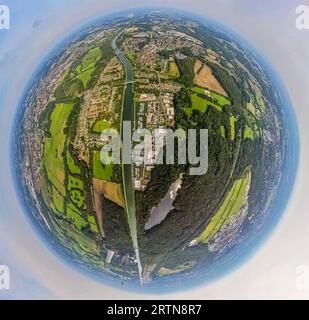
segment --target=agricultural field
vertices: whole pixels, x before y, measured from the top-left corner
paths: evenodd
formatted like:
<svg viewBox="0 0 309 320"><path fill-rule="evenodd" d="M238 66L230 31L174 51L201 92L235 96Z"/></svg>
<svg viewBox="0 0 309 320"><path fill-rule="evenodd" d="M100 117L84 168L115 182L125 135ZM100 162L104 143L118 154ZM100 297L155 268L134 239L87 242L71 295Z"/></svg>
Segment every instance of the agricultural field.
<svg viewBox="0 0 309 320"><path fill-rule="evenodd" d="M98 233L98 229L97 224L95 220L94 216L90 215L88 215L88 222L90 226L90 230L94 232L94 233Z"/></svg>
<svg viewBox="0 0 309 320"><path fill-rule="evenodd" d="M53 220L52 222L57 234L61 239L62 237L69 246L72 243L76 252L84 252L98 254L98 251L95 240L92 239L85 235L79 230L74 227L68 222L65 220Z"/></svg>
<svg viewBox="0 0 309 320"><path fill-rule="evenodd" d="M229 120L230 126L230 138L233 142L235 140L236 134L236 130L235 126L237 121L236 117L233 115L231 115Z"/></svg>
<svg viewBox="0 0 309 320"><path fill-rule="evenodd" d="M82 81L84 89L86 89L93 73L94 72L96 63L100 60L102 56L102 52L100 48L98 47L91 49L82 59L81 64L78 65L75 70L76 74L76 78Z"/></svg>
<svg viewBox="0 0 309 320"><path fill-rule="evenodd" d="M201 111L202 113L206 112L208 106L207 104L207 100L203 98L196 94L192 94L191 97L192 105L192 109L195 109Z"/></svg>
<svg viewBox="0 0 309 320"><path fill-rule="evenodd" d="M250 127L246 126L245 125L244 134L244 139L247 139L254 140L254 132Z"/></svg>
<svg viewBox="0 0 309 320"><path fill-rule="evenodd" d="M71 174L79 175L81 174L81 170L80 169L76 164L74 158L72 156L70 151L68 149L67 152L67 162L68 168Z"/></svg>
<svg viewBox="0 0 309 320"><path fill-rule="evenodd" d="M82 180L78 178L77 178L74 176L70 175L68 181L68 190L71 191L73 189L77 189L82 190L84 189L84 185Z"/></svg>
<svg viewBox="0 0 309 320"><path fill-rule="evenodd" d="M95 48L90 49L87 54L83 57L81 67L82 65L82 70L91 69L89 68L94 68L97 61L101 58L102 54L102 52L100 48L99 47L95 47Z"/></svg>
<svg viewBox="0 0 309 320"><path fill-rule="evenodd" d="M84 89L87 89L90 81L95 70L97 62L102 58L102 50L98 47L90 49L80 61L80 63L73 69L68 69L62 77L59 85L56 89L54 94L55 98L59 101L63 101L63 99L73 98L77 97L82 93Z"/></svg>
<svg viewBox="0 0 309 320"><path fill-rule="evenodd" d="M65 171L62 153L63 154L66 138L67 137L64 133L64 129L66 128L69 115L73 109L75 103L70 103L66 104L60 103L62 104L56 104L51 116L50 137L46 138L44 150L44 158L43 160L45 167L48 179L50 182L58 191L62 196L65 196L66 192L64 185L65 175Z"/></svg>
<svg viewBox="0 0 309 320"><path fill-rule="evenodd" d="M176 79L180 77L180 73L177 65L175 62L176 61L170 61L168 64L168 70L167 75L172 78Z"/></svg>
<svg viewBox="0 0 309 320"><path fill-rule="evenodd" d="M85 210L87 207L85 201L85 197L84 184L80 176L81 172L69 150L64 148L68 143L67 135L65 129L67 129L69 117L74 107L74 103L61 103L55 105L50 117L50 129L45 141L43 162L51 191L51 201L50 205L54 213L60 215L64 215L78 230L90 224L83 218L82 213L78 210ZM67 164L68 172L66 172L66 166ZM62 157L65 152L66 157ZM92 227L93 231L96 228Z"/></svg>
<svg viewBox="0 0 309 320"><path fill-rule="evenodd" d="M55 96L57 100L62 100L66 98L72 98L76 97L81 94L84 89L87 89L92 76L95 70L97 62L101 59L102 55L102 51L99 47L95 47L97 48L90 49L81 60L79 64L72 70L66 71L63 76L60 84L55 91Z"/></svg>
<svg viewBox="0 0 309 320"><path fill-rule="evenodd" d="M251 99L251 101L247 103L247 110L253 114L254 115L256 115L256 109L252 101Z"/></svg>
<svg viewBox="0 0 309 320"><path fill-rule="evenodd" d="M194 95L206 101L207 107L210 106L214 108L219 111L223 111L223 107L231 106L231 102L227 97L223 96L220 94L213 91L196 86L195 86L190 89L193 93L191 97L193 97L193 99L197 99L194 96ZM206 108L205 112L208 109ZM193 106L194 108L194 103Z"/></svg>
<svg viewBox="0 0 309 320"><path fill-rule="evenodd" d="M222 107L230 106L231 105L231 101L228 98L217 93L212 91L211 93L211 97L214 101L217 104Z"/></svg>
<svg viewBox="0 0 309 320"><path fill-rule="evenodd" d="M233 108L232 103L229 98L225 97L218 93L202 88L198 86L193 86L190 90L191 107L185 107L184 112L191 118L195 109L204 114L208 109L210 107L222 113L226 108ZM258 134L258 130L251 129L251 124L254 125L254 118L247 116L248 126L244 130L244 137L248 139L254 139ZM236 139L236 125L237 119L234 115L230 115L227 121L229 129L229 137L232 142ZM226 138L227 134L227 128L225 128L224 123L220 126L219 131L221 138ZM254 134L252 136L251 130Z"/></svg>
<svg viewBox="0 0 309 320"><path fill-rule="evenodd" d="M251 169L247 168L244 172L241 178L235 181L231 189L228 194L223 203L217 212L213 217L210 222L207 226L204 231L197 240L201 243L208 243L214 236L229 220L233 216L239 213L241 208L247 200L247 196L250 188L251 182Z"/></svg>
<svg viewBox="0 0 309 320"><path fill-rule="evenodd" d="M105 181L94 178L93 181L93 187L96 193L104 195L106 198L115 203L121 207L124 207L125 205L123 193L121 184L107 181Z"/></svg>
<svg viewBox="0 0 309 320"><path fill-rule="evenodd" d="M260 137L260 126L258 122L256 117L253 114L253 113L246 111L244 114L246 122L243 133L245 139L255 140L255 139Z"/></svg>
<svg viewBox="0 0 309 320"><path fill-rule="evenodd" d="M70 196L72 203L80 209L86 209L85 199L84 190L84 185L82 180L73 176L69 176L68 186L67 186Z"/></svg>
<svg viewBox="0 0 309 320"><path fill-rule="evenodd" d="M63 214L64 212L64 198L53 185L52 188L52 199L51 206L54 212L59 214Z"/></svg>
<svg viewBox="0 0 309 320"><path fill-rule="evenodd" d="M69 204L67 208L67 218L75 225L78 230L80 230L88 225L88 223L80 214L76 208L76 207L71 204Z"/></svg>
<svg viewBox="0 0 309 320"><path fill-rule="evenodd" d="M193 83L196 85L201 87L210 89L212 91L217 92L222 95L227 97L228 95L224 89L213 74L213 73L210 67L206 65L199 60L198 59L195 63L194 68L194 78Z"/></svg>
<svg viewBox="0 0 309 320"><path fill-rule="evenodd" d="M192 115L192 110L198 110L203 113L207 111L208 107L212 107L218 111L222 112L224 107L226 107L231 106L231 102L228 98L221 95L215 92L196 86L195 86L191 88L191 98L192 106L190 109L189 107L185 108L185 112L190 116Z"/></svg>
<svg viewBox="0 0 309 320"><path fill-rule="evenodd" d="M72 189L70 192L70 198L73 203L80 209L84 209L86 208L85 201L85 197L83 191L82 191L78 189Z"/></svg>
<svg viewBox="0 0 309 320"><path fill-rule="evenodd" d="M110 181L113 175L113 165L112 163L108 165L103 164L100 159L100 151L94 151L93 156L93 177L99 179L99 180Z"/></svg>

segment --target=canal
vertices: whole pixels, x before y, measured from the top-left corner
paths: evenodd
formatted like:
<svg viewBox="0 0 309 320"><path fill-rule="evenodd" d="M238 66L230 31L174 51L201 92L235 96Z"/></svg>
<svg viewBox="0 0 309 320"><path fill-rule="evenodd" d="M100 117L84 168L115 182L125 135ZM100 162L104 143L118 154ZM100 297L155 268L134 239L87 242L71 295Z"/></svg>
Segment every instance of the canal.
<svg viewBox="0 0 309 320"><path fill-rule="evenodd" d="M126 210L127 218L130 230L130 233L133 244L133 246L138 264L138 268L140 280L142 284L142 266L140 260L138 243L137 236L136 210L135 205L135 199L133 183L132 164L122 164L122 169L124 196L126 204ZM126 75L126 85L124 91L122 110L121 135L123 131L123 121L131 121L131 132L133 132L134 116L134 79L132 66L130 62L117 46L117 41L119 37L123 32L122 30L113 40L112 43L112 47L117 57L123 65L125 69ZM122 138L123 141L123 135Z"/></svg>

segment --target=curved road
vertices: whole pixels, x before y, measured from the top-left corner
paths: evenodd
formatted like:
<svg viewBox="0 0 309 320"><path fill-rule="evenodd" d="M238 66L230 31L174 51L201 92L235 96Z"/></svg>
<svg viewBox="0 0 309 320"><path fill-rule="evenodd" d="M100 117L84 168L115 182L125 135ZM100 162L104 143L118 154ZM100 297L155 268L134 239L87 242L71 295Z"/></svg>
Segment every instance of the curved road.
<svg viewBox="0 0 309 320"><path fill-rule="evenodd" d="M124 190L125 204L128 223L129 225L130 233L138 265L138 267L140 282L142 285L142 266L140 260L138 243L137 236L136 214L134 190L133 186L132 165L130 164L122 164L123 186ZM132 124L134 123L134 98L133 85L134 81L133 74L133 70L130 62L117 46L117 41L119 37L124 31L123 29L112 41L112 47L117 57L123 65L125 69L126 73L126 85L124 91L122 110L121 131L122 136L123 122L126 121L131 121L131 132L133 132Z"/></svg>

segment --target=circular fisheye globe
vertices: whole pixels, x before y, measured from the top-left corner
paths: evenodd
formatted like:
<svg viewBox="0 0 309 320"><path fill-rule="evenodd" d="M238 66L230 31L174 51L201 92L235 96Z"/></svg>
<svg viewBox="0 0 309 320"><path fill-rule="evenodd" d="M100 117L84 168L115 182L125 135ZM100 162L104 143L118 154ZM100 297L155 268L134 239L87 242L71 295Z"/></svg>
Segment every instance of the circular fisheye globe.
<svg viewBox="0 0 309 320"><path fill-rule="evenodd" d="M294 182L298 156L298 136L295 117L285 90L271 68L257 52L237 35L215 22L181 12L145 10L123 12L102 18L84 26L56 45L38 66L24 91L16 117L12 158L17 190L26 213L40 238L58 255L72 267L103 283L128 290L141 290L154 293L187 289L209 283L233 270L252 255L273 229L283 212ZM120 148L112 148L115 136ZM106 156L114 161L106 162Z"/></svg>

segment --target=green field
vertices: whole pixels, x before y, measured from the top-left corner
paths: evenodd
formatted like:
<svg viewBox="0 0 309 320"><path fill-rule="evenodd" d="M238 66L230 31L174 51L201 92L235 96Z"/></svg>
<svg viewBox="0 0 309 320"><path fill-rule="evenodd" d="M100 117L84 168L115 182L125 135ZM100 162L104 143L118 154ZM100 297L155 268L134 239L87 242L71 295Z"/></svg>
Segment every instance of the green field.
<svg viewBox="0 0 309 320"><path fill-rule="evenodd" d="M191 92L192 91L196 93L205 94L205 89L201 87L195 86L191 88Z"/></svg>
<svg viewBox="0 0 309 320"><path fill-rule="evenodd" d="M100 48L99 47L95 47L95 48L90 49L84 57L83 56L82 63L82 70L85 70L90 68L94 68L97 61L101 58L102 54L102 52Z"/></svg>
<svg viewBox="0 0 309 320"><path fill-rule="evenodd" d="M77 189L82 190L84 189L84 185L82 180L73 176L69 176L68 185L68 190L70 191L72 189Z"/></svg>
<svg viewBox="0 0 309 320"><path fill-rule="evenodd" d="M224 126L222 124L220 127L220 134L222 138L225 138L226 136L226 131Z"/></svg>
<svg viewBox="0 0 309 320"><path fill-rule="evenodd" d="M232 141L234 141L236 136L236 132L235 125L237 120L235 116L233 115L232 116L231 115L229 120L230 124L230 137Z"/></svg>
<svg viewBox="0 0 309 320"><path fill-rule="evenodd" d="M240 210L246 200L248 192L250 187L251 181L251 171L248 167L244 172L241 178L235 181L232 187L220 208L219 209L198 239L198 242L203 243L208 243L215 235L229 220L233 216L239 213Z"/></svg>
<svg viewBox="0 0 309 320"><path fill-rule="evenodd" d="M226 97L219 94L213 91L211 91L210 94L210 96L213 101L213 105L219 106L222 107L229 106L231 105L231 101ZM195 92L200 94L207 95L204 88L196 86L195 86L191 88L191 91Z"/></svg>
<svg viewBox="0 0 309 320"><path fill-rule="evenodd" d="M207 94L206 95L205 89L197 86L195 86L191 88L192 93L191 96L192 104L192 108L195 109L199 110L202 112L206 112L207 108L210 106L221 112L222 112L224 107L229 106L231 105L231 101L227 98L217 93L213 92L210 93L210 95L209 99L206 98ZM204 99L202 96L199 95L204 95L205 97ZM214 101L209 101L212 100Z"/></svg>
<svg viewBox="0 0 309 320"><path fill-rule="evenodd" d="M50 182L58 191L64 197L66 192L64 185L65 175L65 171L63 159L63 155L66 138L67 137L64 133L64 129L66 128L69 115L73 109L75 103L70 103L66 104L60 103L62 104L56 104L51 116L50 136L46 138L44 149L44 163L48 179Z"/></svg>
<svg viewBox="0 0 309 320"><path fill-rule="evenodd" d="M71 202L80 209L86 209L85 199L84 188L84 184L82 180L73 176L69 176L68 182L68 186L67 186L70 196Z"/></svg>
<svg viewBox="0 0 309 320"><path fill-rule="evenodd" d="M245 125L244 134L244 139L247 139L254 140L254 132L250 127L246 126Z"/></svg>
<svg viewBox="0 0 309 320"><path fill-rule="evenodd" d="M100 155L100 151L95 151L93 154L93 174L94 178L96 178L100 180L109 181L111 181L111 179L113 175L113 164L105 165L101 162Z"/></svg>
<svg viewBox="0 0 309 320"><path fill-rule="evenodd" d="M74 159L69 151L67 151L67 163L70 173L73 174L79 175L81 174L81 170L80 169L76 164Z"/></svg>
<svg viewBox="0 0 309 320"><path fill-rule="evenodd" d="M109 129L111 126L110 122L109 122L105 120L101 120L97 121L94 125L92 130L94 133L98 133L100 134L105 130Z"/></svg>
<svg viewBox="0 0 309 320"><path fill-rule="evenodd" d="M80 209L86 209L85 200L85 196L83 191L79 189L71 189L70 192L70 198L73 204Z"/></svg>
<svg viewBox="0 0 309 320"><path fill-rule="evenodd" d="M207 100L206 100L202 98L196 94L191 94L192 108L193 109L195 109L201 111L202 113L206 112L207 108Z"/></svg>
<svg viewBox="0 0 309 320"><path fill-rule="evenodd" d="M222 112L225 107L231 106L231 101L227 98L217 93L210 91L206 90L201 87L195 86L190 88L190 92L191 106L183 107L184 112L190 117L192 116L193 110L197 110L201 112L201 113L205 113L211 107L217 111Z"/></svg>
<svg viewBox="0 0 309 320"><path fill-rule="evenodd" d="M91 79L92 74L94 70L95 69L89 69L84 71L79 74L78 74L77 78L82 81L84 89L85 87L85 90L88 86L88 84Z"/></svg>
<svg viewBox="0 0 309 320"><path fill-rule="evenodd" d="M52 199L51 206L55 214L56 213L63 214L64 212L64 198L57 190L53 185L52 187Z"/></svg>
<svg viewBox="0 0 309 320"><path fill-rule="evenodd" d="M214 101L220 106L222 107L229 106L231 105L231 101L227 98L217 93L213 92L211 92L211 96Z"/></svg>
<svg viewBox="0 0 309 320"><path fill-rule="evenodd" d="M98 233L97 223L96 222L94 216L88 215L88 222L90 226L90 228L94 233Z"/></svg>
<svg viewBox="0 0 309 320"><path fill-rule="evenodd" d="M73 109L75 103L62 103L60 104L56 104L50 117L50 130L45 142L43 164L44 164L48 180L51 190L51 197L50 206L54 213L64 215L73 223L78 230L90 224L82 216L78 209L86 209L84 186L83 180L80 178L81 170L76 164L72 156L69 151L65 153L65 145L68 141L65 132L69 116ZM91 229L95 231L95 221L92 221L92 225ZM66 172L65 160L67 164L68 172Z"/></svg>
<svg viewBox="0 0 309 320"><path fill-rule="evenodd" d="M82 92L83 87L82 86L80 80L76 79L73 80L68 82L65 81L62 86L64 93L67 97L75 97Z"/></svg>
<svg viewBox="0 0 309 320"><path fill-rule="evenodd" d="M208 106L212 106L214 108L218 111L222 112L223 111L222 107L217 104L213 103L214 102L207 101L207 104Z"/></svg>
<svg viewBox="0 0 309 320"><path fill-rule="evenodd" d="M184 108L185 113L191 118L193 110L198 110L203 113L206 112L209 107L212 107L218 111L222 112L224 107L232 105L229 99L214 92L211 92L212 99L217 103L210 101L205 97L204 99L200 94L205 95L205 89L196 86L191 88L191 97L192 107L188 107ZM230 138L233 142L236 137L236 130L235 125L237 121L236 116L232 115L229 120L230 128ZM226 138L226 130L224 126L220 126L220 133L221 137Z"/></svg>
<svg viewBox="0 0 309 320"><path fill-rule="evenodd" d="M67 217L75 226L78 230L88 225L88 222L81 216L76 208L71 204L69 204L67 208Z"/></svg>
<svg viewBox="0 0 309 320"><path fill-rule="evenodd" d="M180 77L180 73L177 65L175 62L176 61L170 61L168 64L167 76L172 78L176 79Z"/></svg>
<svg viewBox="0 0 309 320"><path fill-rule="evenodd" d="M59 220L54 218L51 222L55 230L58 238L62 240L60 241L65 244L67 248L74 249L75 252L83 256L87 253L94 255L98 255L99 254L97 246L95 240L88 236L84 234L79 230L75 227L74 227L67 221L63 219ZM79 224L79 226L83 225L83 221L79 221L79 217L75 217ZM74 218L75 216L74 211L72 216L74 217L70 216L70 221L75 222ZM99 259L97 260L102 262Z"/></svg>
<svg viewBox="0 0 309 320"><path fill-rule="evenodd" d="M81 63L75 68L76 78L82 81L84 89L85 88L87 88L89 82L94 71L96 63L100 60L102 56L102 52L100 48L96 47L88 51L84 57L82 59Z"/></svg>

